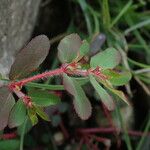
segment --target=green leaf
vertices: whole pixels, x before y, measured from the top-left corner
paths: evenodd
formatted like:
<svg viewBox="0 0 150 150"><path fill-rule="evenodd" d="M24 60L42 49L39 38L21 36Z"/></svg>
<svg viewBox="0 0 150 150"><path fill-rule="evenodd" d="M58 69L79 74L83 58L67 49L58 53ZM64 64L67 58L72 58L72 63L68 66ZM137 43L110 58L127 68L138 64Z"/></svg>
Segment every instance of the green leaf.
<svg viewBox="0 0 150 150"><path fill-rule="evenodd" d="M120 53L115 49L113 48L109 48L104 51L100 52L91 58L90 65L91 67L96 68L98 66L103 68L101 69L112 69L118 65L120 61L121 57Z"/></svg>
<svg viewBox="0 0 150 150"><path fill-rule="evenodd" d="M107 70L103 71L104 74L108 76L109 76L110 79L108 80L110 81L112 85L117 86L121 86L126 84L131 80L132 76L132 75L129 71L118 73L112 70Z"/></svg>
<svg viewBox="0 0 150 150"><path fill-rule="evenodd" d="M80 118L84 120L88 119L91 115L92 109L90 101L89 101L80 85L79 85L77 81L71 78L65 74L63 76L63 83L65 87L65 88L68 92L74 96L74 98L73 102L76 113L78 114Z"/></svg>
<svg viewBox="0 0 150 150"><path fill-rule="evenodd" d="M24 123L17 128L17 134L20 135L22 134L22 132L24 132L25 134L31 130L32 127L31 120L29 119L29 117L27 117L27 120L24 121ZM24 129L24 123L25 123L25 121L26 121L26 126L25 126L25 129ZM24 130L24 131L23 131Z"/></svg>
<svg viewBox="0 0 150 150"><path fill-rule="evenodd" d="M35 110L36 112L43 120L50 121L49 117L48 116L44 111L43 108L36 106L35 105Z"/></svg>
<svg viewBox="0 0 150 150"><path fill-rule="evenodd" d="M90 76L90 80L92 85L98 94L101 99L102 103L106 106L108 110L114 110L115 105L112 98L107 92L103 87L102 89L102 87L91 74Z"/></svg>
<svg viewBox="0 0 150 150"><path fill-rule="evenodd" d="M89 43L85 40L81 42L83 43L82 44L79 49L80 56L82 57L88 54L89 50Z"/></svg>
<svg viewBox="0 0 150 150"><path fill-rule="evenodd" d="M120 98L126 103L129 105L130 105L130 104L127 98L122 91L110 88L108 89Z"/></svg>
<svg viewBox="0 0 150 150"><path fill-rule="evenodd" d="M9 77L11 80L20 79L27 77L31 72L38 68L41 63L43 62L47 55L49 51L50 46L50 42L47 36L43 35L39 35L34 38L28 43L26 47L21 50L16 57L16 58L10 70Z"/></svg>
<svg viewBox="0 0 150 150"><path fill-rule="evenodd" d="M12 128L18 126L20 126L24 121L26 117L26 108L22 100L20 99L19 99L12 109L10 113L8 125L11 129Z"/></svg>
<svg viewBox="0 0 150 150"><path fill-rule="evenodd" d="M19 149L20 141L15 139L11 139L13 140L6 140L0 141L0 150L18 150Z"/></svg>
<svg viewBox="0 0 150 150"><path fill-rule="evenodd" d="M67 36L61 40L58 46L58 56L59 60L63 63L69 63L77 57L77 53L79 52L80 47L82 43L82 41L78 34L72 33L74 34L71 34Z"/></svg>
<svg viewBox="0 0 150 150"><path fill-rule="evenodd" d="M7 126L8 122L9 114L11 110L15 103L15 100L13 96L10 91L9 91L7 87L3 86L4 87L0 87L0 130L2 130Z"/></svg>
<svg viewBox="0 0 150 150"><path fill-rule="evenodd" d="M54 94L47 92L49 91L43 90L39 90L35 89L37 90L29 90L29 95L34 103L39 106L40 106L47 107L45 106L55 105L61 102L60 98Z"/></svg>
<svg viewBox="0 0 150 150"><path fill-rule="evenodd" d="M30 119L33 126L37 124L38 122L38 118L36 113L34 109L30 108L28 110L28 115Z"/></svg>
<svg viewBox="0 0 150 150"><path fill-rule="evenodd" d="M127 98L122 91L114 89L113 87L108 84L110 82L105 82L101 80L98 79L99 82L101 83L109 90L120 98L126 103L129 105L130 105L130 104Z"/></svg>

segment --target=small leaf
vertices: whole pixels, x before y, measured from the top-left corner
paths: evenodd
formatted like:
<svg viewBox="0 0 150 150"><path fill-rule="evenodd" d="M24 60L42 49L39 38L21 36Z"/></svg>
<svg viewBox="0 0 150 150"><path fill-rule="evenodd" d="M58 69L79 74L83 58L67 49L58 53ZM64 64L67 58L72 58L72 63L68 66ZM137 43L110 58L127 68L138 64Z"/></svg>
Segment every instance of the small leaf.
<svg viewBox="0 0 150 150"><path fill-rule="evenodd" d="M103 34L97 34L92 40L90 46L90 51L91 55L96 54L101 48L101 47L104 43L106 39L106 36Z"/></svg>
<svg viewBox="0 0 150 150"><path fill-rule="evenodd" d="M37 124L38 122L38 118L36 113L35 110L34 110L31 108L29 108L28 111L28 115L30 119L33 126Z"/></svg>
<svg viewBox="0 0 150 150"><path fill-rule="evenodd" d="M71 61L77 57L77 52L78 52L80 47L82 43L82 41L78 34L72 33L74 34L71 34L67 36L61 40L58 46L58 56L59 60L63 63L68 63L73 62Z"/></svg>
<svg viewBox="0 0 150 150"><path fill-rule="evenodd" d="M108 94L104 88L102 88L102 86L97 82L95 78L91 75L90 78L91 83L94 88L98 94L101 99L102 103L107 107L107 109L111 111L112 109L113 111L115 106L111 96Z"/></svg>
<svg viewBox="0 0 150 150"><path fill-rule="evenodd" d="M46 106L55 105L61 102L60 98L54 94L47 92L49 91L43 90L45 91L41 90L30 90L29 92L29 96L30 96L32 100L36 105L46 107Z"/></svg>
<svg viewBox="0 0 150 150"><path fill-rule="evenodd" d="M0 150L18 150L20 145L20 141L15 139L10 139L12 140L6 140L0 141Z"/></svg>
<svg viewBox="0 0 150 150"><path fill-rule="evenodd" d="M68 92L74 96L74 98L73 102L76 113L78 114L80 118L84 120L88 119L91 115L92 109L90 101L89 101L80 85L79 85L77 81L71 78L65 74L63 76L63 83L65 88Z"/></svg>
<svg viewBox="0 0 150 150"><path fill-rule="evenodd" d="M89 43L85 40L81 42L83 43L82 44L79 49L79 53L81 57L82 57L88 54L89 50Z"/></svg>
<svg viewBox="0 0 150 150"><path fill-rule="evenodd" d="M129 105L130 105L130 104L123 92L119 90L117 90L112 87L108 84L106 83L108 82L104 82L101 80L98 81L103 84L106 88L119 97L125 102Z"/></svg>
<svg viewBox="0 0 150 150"><path fill-rule="evenodd" d="M129 100L128 102L127 98L122 91L110 88L108 88L108 89L120 98L126 103L129 105L130 105Z"/></svg>
<svg viewBox="0 0 150 150"><path fill-rule="evenodd" d="M20 126L24 121L26 117L26 108L22 100L18 100L17 102L12 109L10 113L8 125L11 129L12 128L18 126Z"/></svg>
<svg viewBox="0 0 150 150"><path fill-rule="evenodd" d="M49 117L48 116L44 111L43 108L36 106L35 105L35 110L36 112L42 119L46 121L50 121Z"/></svg>
<svg viewBox="0 0 150 150"><path fill-rule="evenodd" d="M12 94L11 93L8 89L9 88L2 86L4 87L0 87L0 130L2 130L7 126L8 122L9 114L11 110L15 103L15 101Z"/></svg>
<svg viewBox="0 0 150 150"><path fill-rule="evenodd" d="M121 86L126 84L130 81L132 76L130 72L129 71L118 73L112 70L105 70L105 72L103 72L104 74L109 76L110 77L109 81L110 81L112 85L117 86Z"/></svg>
<svg viewBox="0 0 150 150"><path fill-rule="evenodd" d="M30 41L27 46L20 51L16 57L16 58L10 70L9 77L11 80L20 79L27 77L31 72L38 68L41 63L43 62L47 55L49 51L50 45L50 43L48 37L44 35L41 35L37 36Z"/></svg>
<svg viewBox="0 0 150 150"><path fill-rule="evenodd" d="M91 58L91 59L90 63L91 67L96 68L98 66L103 68L104 69L112 69L118 65L120 61L121 57L120 53L115 49L113 48L109 48L104 51L100 52Z"/></svg>

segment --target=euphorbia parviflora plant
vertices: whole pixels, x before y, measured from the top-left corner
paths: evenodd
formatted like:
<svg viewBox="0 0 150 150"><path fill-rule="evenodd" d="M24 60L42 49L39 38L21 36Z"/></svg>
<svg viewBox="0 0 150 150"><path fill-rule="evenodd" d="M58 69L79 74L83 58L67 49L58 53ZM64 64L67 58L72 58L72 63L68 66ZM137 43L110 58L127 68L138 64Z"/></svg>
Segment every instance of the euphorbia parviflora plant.
<svg viewBox="0 0 150 150"><path fill-rule="evenodd" d="M129 103L126 97L122 91L117 90L112 87L115 86L121 86L125 84L130 80L131 76L130 72L114 69L120 62L121 58L120 54L117 50L113 48L109 48L101 52L97 52L99 48L92 43L102 46L96 43L98 36L94 38L90 44L85 40L82 41L78 34L70 34L61 40L58 46L58 57L62 65L58 69L47 71L43 73L28 77L30 73L36 69L43 62L47 55L49 51L50 45L49 39L44 35L40 35L31 40L28 45L19 52L14 62L11 67L9 75L10 82L5 86L0 87L0 130L4 129L7 125L11 128L22 124L28 115L33 125L37 123L38 119L37 115L46 120L50 120L46 114L43 110L43 107L56 104L60 102L60 99L53 95L52 97L50 96L48 102L47 100L45 105L44 102L37 103L33 100L32 96L25 95L22 91L22 87L31 82L36 80L58 75L62 76L65 90L69 92L73 97L73 104L77 114L81 119L85 120L89 118L91 114L92 110L91 104L84 91L82 85L90 81L93 87L97 93L101 101L106 107L110 111L114 109L115 105L111 95L109 95L108 91L115 94L128 104ZM16 103L12 93L14 93L18 96L18 100ZM94 56L90 55L94 51Z"/></svg>

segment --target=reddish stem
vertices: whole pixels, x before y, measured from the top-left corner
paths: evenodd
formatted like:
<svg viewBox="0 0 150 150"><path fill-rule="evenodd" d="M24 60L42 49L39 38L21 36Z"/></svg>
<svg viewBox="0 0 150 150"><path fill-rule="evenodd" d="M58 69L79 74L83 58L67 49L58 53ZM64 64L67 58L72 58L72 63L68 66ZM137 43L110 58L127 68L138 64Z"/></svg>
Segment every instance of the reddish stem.
<svg viewBox="0 0 150 150"><path fill-rule="evenodd" d="M64 73L64 68L62 67L60 68L59 68L55 70L50 71L42 73L42 74L35 75L35 76L24 79L20 81L14 83L14 85L21 87L26 84L33 81L44 78L49 77L56 75L60 75L60 74Z"/></svg>
<svg viewBox="0 0 150 150"><path fill-rule="evenodd" d="M29 107L32 107L32 102L30 98L31 97L29 97L26 95L21 91L16 88L12 88L12 91L20 98L18 99L22 99L25 105Z"/></svg>
<svg viewBox="0 0 150 150"><path fill-rule="evenodd" d="M82 134L99 133L109 133L107 134L112 133L113 133L117 130L116 129L111 127L109 128L81 128L77 129L77 133L78 132ZM139 131L134 131L130 130L129 132L128 130L128 134L132 136L143 136L144 134L143 132ZM145 135L149 136L150 134L150 133L148 133ZM122 133L123 133L123 131L119 131Z"/></svg>
<svg viewBox="0 0 150 150"><path fill-rule="evenodd" d="M0 139L6 140L7 139L13 139L17 137L17 134L15 133L7 133L2 135L1 134Z"/></svg>

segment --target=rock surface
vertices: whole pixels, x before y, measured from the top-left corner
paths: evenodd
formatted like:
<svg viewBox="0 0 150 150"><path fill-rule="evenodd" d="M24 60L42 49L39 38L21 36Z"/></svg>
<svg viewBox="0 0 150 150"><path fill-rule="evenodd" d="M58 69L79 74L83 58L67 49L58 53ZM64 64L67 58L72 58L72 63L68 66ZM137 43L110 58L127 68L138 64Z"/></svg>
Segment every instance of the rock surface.
<svg viewBox="0 0 150 150"><path fill-rule="evenodd" d="M13 63L14 57L17 52L21 49L30 38L34 27L38 12L40 3L41 0L20 0L16 1L10 0L1 0L0 3L0 72L3 76L7 76L9 72L11 64Z"/></svg>

